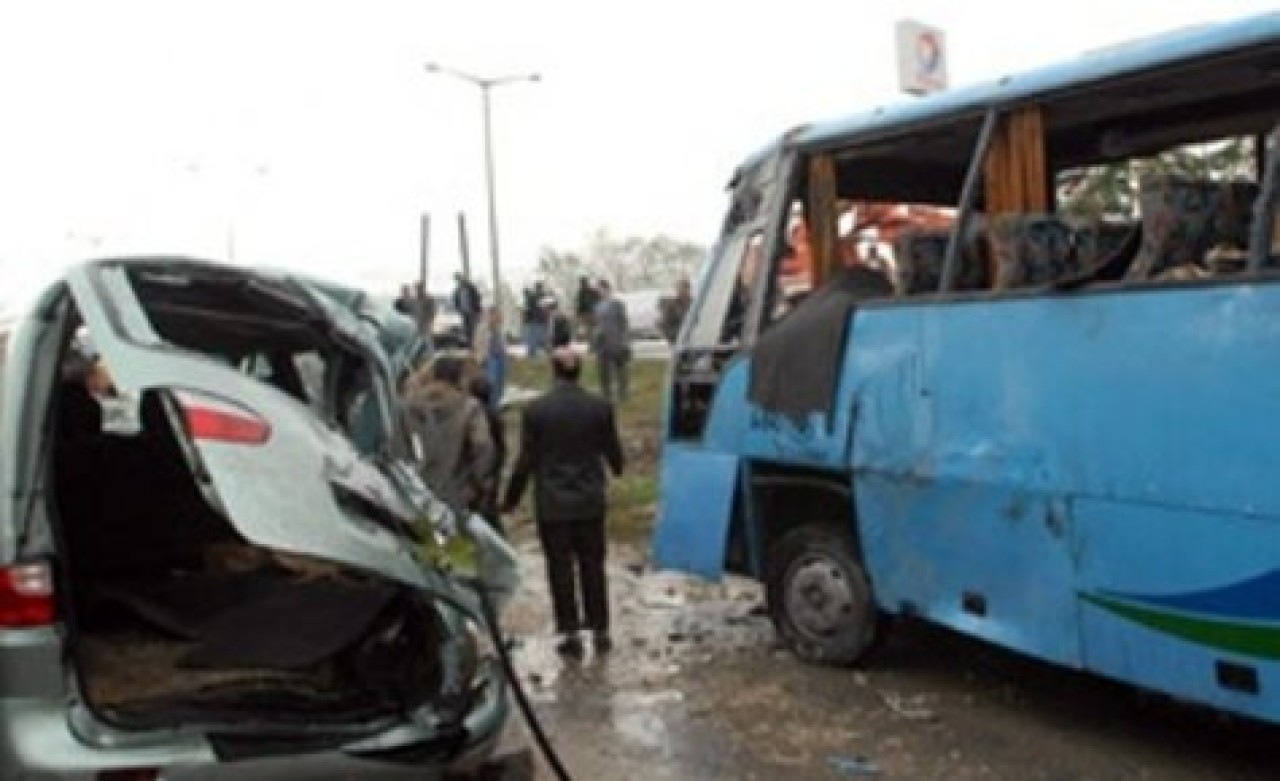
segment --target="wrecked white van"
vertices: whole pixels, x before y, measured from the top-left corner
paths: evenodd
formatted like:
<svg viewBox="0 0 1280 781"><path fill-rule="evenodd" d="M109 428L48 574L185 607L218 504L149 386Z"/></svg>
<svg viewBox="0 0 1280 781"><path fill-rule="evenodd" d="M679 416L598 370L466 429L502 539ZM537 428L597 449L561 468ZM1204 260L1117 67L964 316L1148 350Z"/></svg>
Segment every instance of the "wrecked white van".
<svg viewBox="0 0 1280 781"><path fill-rule="evenodd" d="M72 270L44 294L7 341L0 426L0 777L95 779L430 777L494 766L510 710L498 662L485 654L478 593L512 586L512 551L490 534L470 535L488 579L442 570L419 555L424 538L442 539L475 528L435 501L416 478L395 398L395 372L379 322L311 281L183 259L147 258L95 262ZM134 426L104 425L123 406L134 416ZM96 356L77 349L85 334Z"/></svg>

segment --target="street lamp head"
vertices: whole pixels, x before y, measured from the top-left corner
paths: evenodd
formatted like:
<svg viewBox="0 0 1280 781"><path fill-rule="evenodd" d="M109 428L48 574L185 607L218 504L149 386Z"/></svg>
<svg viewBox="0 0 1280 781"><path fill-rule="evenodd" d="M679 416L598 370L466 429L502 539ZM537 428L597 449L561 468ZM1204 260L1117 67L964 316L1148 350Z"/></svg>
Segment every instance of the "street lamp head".
<svg viewBox="0 0 1280 781"><path fill-rule="evenodd" d="M537 73L533 73L528 76L528 80L531 82L541 82L542 78L541 74Z"/></svg>
<svg viewBox="0 0 1280 781"><path fill-rule="evenodd" d="M439 64L434 62L429 62L424 65L425 70L430 73L436 73L441 71L441 68Z"/></svg>

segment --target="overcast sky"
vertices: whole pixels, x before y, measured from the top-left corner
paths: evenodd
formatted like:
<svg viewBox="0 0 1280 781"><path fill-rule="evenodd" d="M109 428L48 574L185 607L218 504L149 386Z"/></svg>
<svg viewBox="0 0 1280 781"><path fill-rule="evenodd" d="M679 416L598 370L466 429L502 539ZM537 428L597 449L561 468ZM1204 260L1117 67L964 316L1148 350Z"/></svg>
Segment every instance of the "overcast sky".
<svg viewBox="0 0 1280 781"><path fill-rule="evenodd" d="M458 265L456 213L468 214L474 265L488 277L480 92L466 83L423 72L430 60L484 76L540 72L541 83L505 86L493 92L502 257L514 277L526 274L542 244L573 247L595 226L621 233L663 233L709 243L724 205L723 186L736 162L791 125L898 99L893 22L910 17L946 28L952 84L994 78L1115 42L1182 26L1270 10L1275 0L1078 0L1056 3L968 0L709 2L654 0L642 3L559 0L375 2L98 1L73 3L48 0L0 5L0 304L8 303L69 261L106 253L173 252L296 268L385 289L417 272L418 215L428 211L434 219L433 274L442 289Z"/></svg>

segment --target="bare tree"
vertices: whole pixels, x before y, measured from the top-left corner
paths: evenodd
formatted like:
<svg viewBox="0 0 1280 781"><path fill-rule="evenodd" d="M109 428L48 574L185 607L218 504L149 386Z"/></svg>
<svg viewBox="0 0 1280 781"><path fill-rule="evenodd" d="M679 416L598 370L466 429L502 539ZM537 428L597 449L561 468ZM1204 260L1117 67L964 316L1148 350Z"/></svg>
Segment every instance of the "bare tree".
<svg viewBox="0 0 1280 781"><path fill-rule="evenodd" d="M1138 186L1142 177L1149 174L1165 175L1201 181L1225 181L1254 177L1254 138L1241 137L1178 147L1153 156L1109 163L1065 172L1059 179L1059 201L1061 210L1074 216L1094 218L1108 217L1130 219L1138 215Z"/></svg>
<svg viewBox="0 0 1280 781"><path fill-rule="evenodd" d="M537 266L539 274L562 296L572 295L581 276L607 279L618 291L673 287L680 278L693 276L706 255L706 249L700 245L660 234L652 237L627 236L618 238L603 227L588 234L580 252L544 247L540 254Z"/></svg>

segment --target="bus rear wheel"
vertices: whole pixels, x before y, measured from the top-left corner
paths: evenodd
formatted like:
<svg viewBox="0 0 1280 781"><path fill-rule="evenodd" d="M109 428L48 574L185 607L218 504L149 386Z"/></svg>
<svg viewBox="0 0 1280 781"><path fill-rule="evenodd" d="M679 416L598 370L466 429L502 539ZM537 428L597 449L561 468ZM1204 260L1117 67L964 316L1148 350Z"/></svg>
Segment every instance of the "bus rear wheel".
<svg viewBox="0 0 1280 781"><path fill-rule="evenodd" d="M804 662L833 666L849 666L863 658L872 647L877 635L878 613L865 572L854 554L854 547L848 535L831 526L807 525L787 533L769 549L766 577L766 598L776 631L792 652Z"/></svg>

